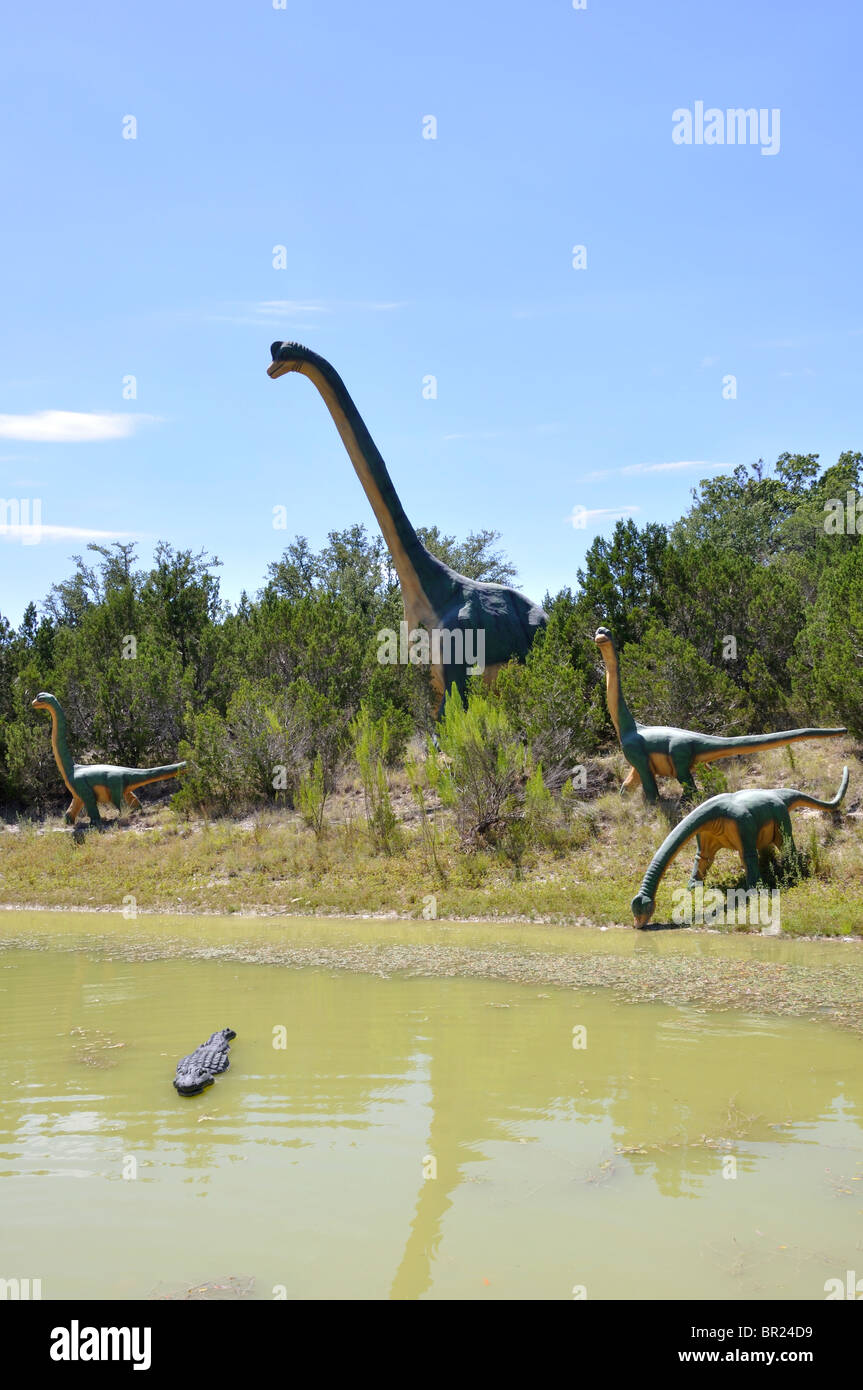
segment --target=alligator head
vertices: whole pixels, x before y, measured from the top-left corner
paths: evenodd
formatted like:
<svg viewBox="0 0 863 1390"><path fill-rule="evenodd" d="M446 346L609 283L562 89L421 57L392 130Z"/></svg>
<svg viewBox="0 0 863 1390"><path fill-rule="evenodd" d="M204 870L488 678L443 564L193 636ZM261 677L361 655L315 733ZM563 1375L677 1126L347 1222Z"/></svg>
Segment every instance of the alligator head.
<svg viewBox="0 0 863 1390"><path fill-rule="evenodd" d="M196 1095L214 1083L215 1077L207 1068L200 1064L192 1062L188 1066L178 1071L173 1083L179 1094L186 1096Z"/></svg>

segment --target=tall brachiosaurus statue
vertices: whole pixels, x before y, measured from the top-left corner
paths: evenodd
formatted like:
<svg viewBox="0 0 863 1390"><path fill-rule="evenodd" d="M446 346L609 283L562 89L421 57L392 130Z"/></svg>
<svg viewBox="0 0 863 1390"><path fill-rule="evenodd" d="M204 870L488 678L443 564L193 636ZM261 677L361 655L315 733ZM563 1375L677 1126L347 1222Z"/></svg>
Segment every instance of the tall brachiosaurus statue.
<svg viewBox="0 0 863 1390"><path fill-rule="evenodd" d="M654 911L658 885L673 859L693 836L697 836L697 853L688 886L691 890L704 879L719 848L736 849L745 870L747 890L756 887L761 880L759 852L771 846L780 847L784 839L796 855L789 811L802 806L827 811L836 809L844 797L848 784L848 770L845 766L838 794L832 801L823 801L795 789L751 789L714 796L691 811L669 834L653 858L645 874L639 891L631 901L635 927L646 926Z"/></svg>
<svg viewBox="0 0 863 1390"><path fill-rule="evenodd" d="M471 663L458 657L477 656L477 632L484 632L484 673L487 680L513 656L524 659L538 630L548 622L544 610L516 590L502 584L477 581L456 573L424 548L403 509L383 459L341 378L324 358L295 342L276 342L271 345L272 362L267 371L271 379L296 371L313 381L328 408L383 533L401 585L405 617L410 630L424 628L431 636L431 681L442 701L454 682L463 693ZM462 634L460 652L449 634ZM436 653L433 633L443 634ZM473 632L472 643L465 642L464 634Z"/></svg>
<svg viewBox="0 0 863 1390"><path fill-rule="evenodd" d="M848 732L845 728L816 729L810 728L763 734L722 737L671 727L641 725L634 719L625 702L620 681L618 656L611 633L607 627L598 627L594 639L601 653L606 669L606 690L608 710L631 770L621 786L621 794L641 783L646 801L655 802L659 797L656 777L676 777L687 796L696 796L698 790L692 774L695 765L778 747L804 739L838 737Z"/></svg>
<svg viewBox="0 0 863 1390"><path fill-rule="evenodd" d="M72 801L65 814L66 820L73 826L80 812L86 809L93 826L100 829L105 826L98 809L98 803L112 804L120 811L124 801L131 809L141 809L140 803L134 793L139 786L177 776L186 766L185 762L144 769L129 768L111 765L83 765L74 763L68 747L66 719L60 703L53 694L41 691L31 703L33 709L48 709L52 723L52 747L56 763L65 784L72 797Z"/></svg>

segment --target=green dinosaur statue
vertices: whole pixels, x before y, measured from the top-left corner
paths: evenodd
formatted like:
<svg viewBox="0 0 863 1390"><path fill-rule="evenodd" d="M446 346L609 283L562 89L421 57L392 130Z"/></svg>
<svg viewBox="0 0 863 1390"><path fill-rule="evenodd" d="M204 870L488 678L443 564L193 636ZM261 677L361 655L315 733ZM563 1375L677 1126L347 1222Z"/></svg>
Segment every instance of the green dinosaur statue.
<svg viewBox="0 0 863 1390"><path fill-rule="evenodd" d="M823 801L795 789L751 789L714 796L694 809L670 832L653 858L631 905L635 927L644 927L653 915L658 885L673 859L693 836L697 836L697 853L688 886L691 890L704 879L719 848L736 849L745 870L747 890L756 887L761 880L759 852L771 846L781 847L784 838L796 855L789 811L801 806L827 811L836 809L844 797L848 784L848 770L845 766L838 794L832 801Z"/></svg>
<svg viewBox="0 0 863 1390"><path fill-rule="evenodd" d="M641 783L646 801L655 802L659 797L656 778L675 776L688 796L696 796L698 790L691 771L695 765L782 746L805 739L840 737L848 731L844 728L808 728L765 734L722 737L671 727L641 725L634 719L627 706L621 688L618 657L611 632L605 627L598 627L594 639L605 663L607 706L624 754L632 768L620 788L621 794Z"/></svg>
<svg viewBox="0 0 863 1390"><path fill-rule="evenodd" d="M329 361L294 342L276 342L271 345L272 362L267 371L272 379L296 371L313 381L328 408L380 526L400 581L406 621L410 630L425 629L431 636L431 682L442 700L454 682L462 693L472 666L478 665L467 658L481 652L485 678L490 681L499 667L513 657L524 659L538 630L546 625L547 616L541 607L509 586L475 580L457 574L423 547L400 502L384 462L347 389ZM441 634L436 652L433 634Z"/></svg>
<svg viewBox="0 0 863 1390"><path fill-rule="evenodd" d="M80 812L86 809L93 826L102 829L104 824L98 809L99 803L111 804L121 811L124 802L131 809L141 809L140 803L134 793L136 789L146 784L177 776L187 766L185 762L157 767L140 769L108 765L82 765L74 763L68 747L65 715L56 697L48 692L40 692L31 703L33 709L48 709L52 722L52 747L56 763L65 784L72 797L72 801L65 814L66 820L73 826Z"/></svg>

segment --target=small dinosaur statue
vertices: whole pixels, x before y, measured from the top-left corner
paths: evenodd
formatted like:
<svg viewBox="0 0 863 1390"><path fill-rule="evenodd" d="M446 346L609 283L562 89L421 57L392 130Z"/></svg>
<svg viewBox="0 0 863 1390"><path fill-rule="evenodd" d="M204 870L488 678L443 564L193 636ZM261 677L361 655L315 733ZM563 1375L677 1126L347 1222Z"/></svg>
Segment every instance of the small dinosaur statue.
<svg viewBox="0 0 863 1390"><path fill-rule="evenodd" d="M98 803L113 804L119 811L124 803L132 809L141 809L140 803L134 793L142 785L176 776L187 766L185 762L150 768L129 768L111 765L82 765L73 762L68 746L66 720L63 710L55 696L47 692L40 692L30 704L33 709L48 709L52 722L52 745L55 761L72 800L65 814L66 821L73 826L80 812L86 809L93 826L102 829L104 824L98 809Z"/></svg>
<svg viewBox="0 0 863 1390"><path fill-rule="evenodd" d="M758 852L771 846L781 847L784 839L796 855L789 811L801 806L826 811L834 810L840 805L848 786L848 770L845 766L838 794L832 801L823 801L795 789L751 789L714 796L691 811L668 835L653 858L631 905L636 928L647 925L654 911L658 885L674 858L693 836L697 836L697 853L688 886L691 890L704 879L719 848L736 849L745 870L747 890L756 887L761 880Z"/></svg>
<svg viewBox="0 0 863 1390"><path fill-rule="evenodd" d="M548 623L544 609L511 587L498 583L478 581L456 573L425 548L406 515L382 457L341 378L327 360L296 342L273 342L268 375L274 379L294 371L310 379L324 400L378 521L398 575L409 630L424 628L431 636L438 632L438 658L432 641L431 681L442 702L454 682L463 695L470 665L465 659L470 636L474 658L479 646L478 633L483 632L485 679L491 680L499 667L514 657L524 660L538 631Z"/></svg>
<svg viewBox="0 0 863 1390"><path fill-rule="evenodd" d="M699 793L691 771L695 765L774 748L805 739L840 737L848 731L844 728L807 728L774 733L722 737L671 727L641 725L634 719L627 706L621 688L618 657L611 632L605 627L598 627L594 639L606 666L606 690L608 710L631 770L621 786L621 794L641 783L646 801L654 802L659 799L657 777L676 777L688 797Z"/></svg>
<svg viewBox="0 0 863 1390"><path fill-rule="evenodd" d="M179 1094L186 1096L196 1095L214 1083L215 1076L229 1069L229 1042L237 1036L235 1031L227 1027L214 1033L192 1053L180 1060L173 1085Z"/></svg>

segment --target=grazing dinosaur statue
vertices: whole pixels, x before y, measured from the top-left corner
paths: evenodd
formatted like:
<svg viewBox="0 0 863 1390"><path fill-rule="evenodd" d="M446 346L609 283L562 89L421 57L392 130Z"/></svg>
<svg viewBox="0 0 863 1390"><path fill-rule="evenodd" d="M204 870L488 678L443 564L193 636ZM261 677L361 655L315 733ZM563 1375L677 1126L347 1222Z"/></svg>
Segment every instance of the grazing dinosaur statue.
<svg viewBox="0 0 863 1390"><path fill-rule="evenodd" d="M343 382L327 360L295 342L276 342L271 345L272 362L267 371L272 379L293 371L308 377L317 388L329 410L381 528L400 582L406 621L410 630L425 629L431 638L430 664L432 684L442 701L454 682L462 693L472 668L481 669L490 681L499 667L514 657L524 660L538 630L546 625L547 616L543 609L514 589L498 583L482 582L457 574L424 547L404 511L382 457Z"/></svg>
<svg viewBox="0 0 863 1390"><path fill-rule="evenodd" d="M33 709L48 709L52 722L52 745L55 761L72 800L65 814L66 820L73 826L80 812L86 809L93 826L101 829L104 825L98 809L98 803L112 804L120 811L124 803L132 809L141 809L141 805L134 793L137 788L146 784L177 776L186 766L185 762L150 768L131 768L109 765L82 765L73 762L68 746L66 720L63 710L55 696L47 692L40 692L31 703Z"/></svg>
<svg viewBox="0 0 863 1390"><path fill-rule="evenodd" d="M657 888L668 867L682 848L693 836L697 837L697 853L688 886L691 890L703 881L719 848L736 849L745 870L747 891L760 883L759 852L771 846L780 847L784 839L796 856L789 811L801 806L827 811L835 810L842 801L848 786L848 770L845 766L838 794L832 801L823 801L795 789L751 789L714 796L691 811L668 835L650 863L631 906L636 928L647 925L654 911Z"/></svg>
<svg viewBox="0 0 863 1390"><path fill-rule="evenodd" d="M198 1094L214 1083L215 1076L229 1069L229 1044L236 1036L236 1032L227 1027L212 1034L206 1043L201 1044L193 1053L181 1059L177 1066L176 1076L173 1084L180 1095L189 1096Z"/></svg>
<svg viewBox="0 0 863 1390"><path fill-rule="evenodd" d="M848 731L844 728L809 728L765 734L722 737L671 727L641 725L634 719L627 706L621 689L618 656L611 633L607 627L598 627L594 638L606 666L606 692L608 709L623 751L631 769L620 789L621 794L641 783L646 801L654 802L659 799L657 777L676 777L688 797L697 796L698 790L691 771L695 765L782 746L805 739L840 737Z"/></svg>

